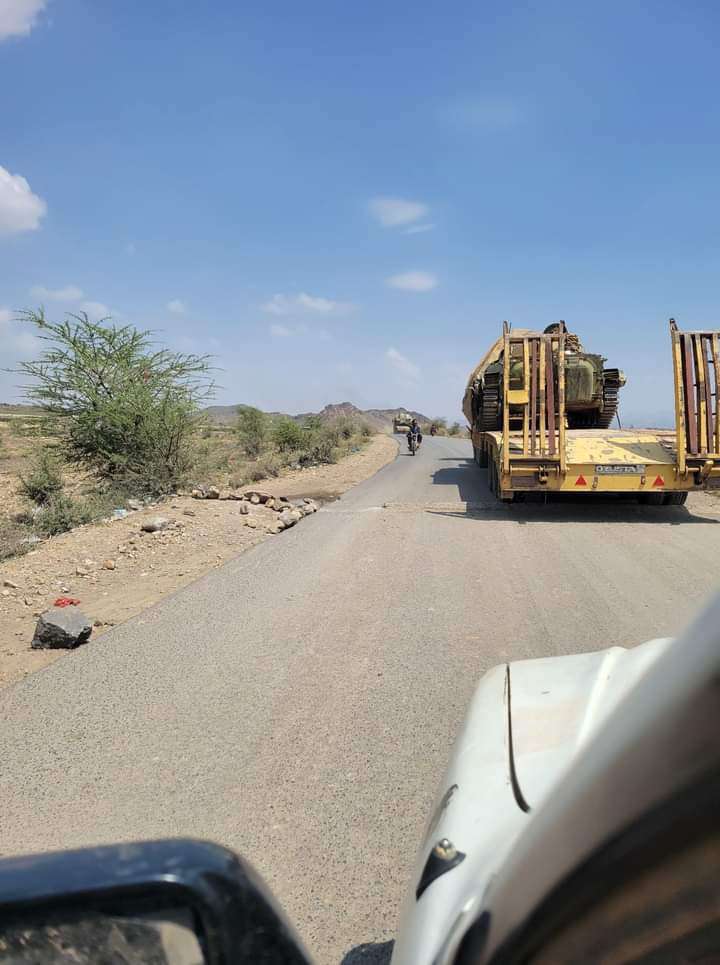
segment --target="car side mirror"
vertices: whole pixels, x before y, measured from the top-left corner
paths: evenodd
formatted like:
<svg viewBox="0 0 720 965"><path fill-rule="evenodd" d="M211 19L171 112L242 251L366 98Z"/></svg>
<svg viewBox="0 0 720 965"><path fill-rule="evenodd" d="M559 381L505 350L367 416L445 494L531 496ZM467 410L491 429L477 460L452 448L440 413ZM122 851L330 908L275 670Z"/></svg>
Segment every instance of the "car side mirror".
<svg viewBox="0 0 720 965"><path fill-rule="evenodd" d="M103 961L126 965L235 965L240 962L266 965L308 965L310 959L261 878L248 863L220 846L193 840L176 839L10 858L0 861L0 965L88 965Z"/></svg>

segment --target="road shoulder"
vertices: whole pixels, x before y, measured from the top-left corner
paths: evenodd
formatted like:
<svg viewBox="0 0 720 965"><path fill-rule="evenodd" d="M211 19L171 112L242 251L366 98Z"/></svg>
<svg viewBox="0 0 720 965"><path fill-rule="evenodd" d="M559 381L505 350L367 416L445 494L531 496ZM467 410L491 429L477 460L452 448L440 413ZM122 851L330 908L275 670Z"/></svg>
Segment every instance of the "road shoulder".
<svg viewBox="0 0 720 965"><path fill-rule="evenodd" d="M38 616L60 597L79 599L78 608L95 623L91 642L112 627L122 623L266 539L283 539L272 531L277 514L263 506L252 506L246 515L235 500L199 500L180 494L116 520L84 526L50 539L25 555L5 562L0 577L0 687L4 687L52 663L67 650L33 650L30 646ZM366 447L335 464L298 471L248 487L295 499L307 496L323 503L334 499L371 476L395 458L398 445L392 437L381 434L372 438ZM154 533L142 532L142 525L159 515L168 520L171 525Z"/></svg>

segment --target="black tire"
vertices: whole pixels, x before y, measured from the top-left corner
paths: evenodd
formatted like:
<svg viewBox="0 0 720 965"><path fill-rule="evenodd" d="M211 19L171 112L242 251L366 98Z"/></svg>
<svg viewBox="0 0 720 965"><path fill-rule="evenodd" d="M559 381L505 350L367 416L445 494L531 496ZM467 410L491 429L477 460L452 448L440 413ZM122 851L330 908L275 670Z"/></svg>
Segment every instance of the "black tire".
<svg viewBox="0 0 720 965"><path fill-rule="evenodd" d="M664 494L664 505L681 506L685 504L687 500L688 494L687 492L669 492Z"/></svg>
<svg viewBox="0 0 720 965"><path fill-rule="evenodd" d="M496 465L494 461L490 461L488 465L488 485L491 493L497 498L499 494L498 479Z"/></svg>
<svg viewBox="0 0 720 965"><path fill-rule="evenodd" d="M644 505L657 506L663 505L665 500L666 495L670 495L662 492L650 492L648 493L643 493L638 496L639 502Z"/></svg>
<svg viewBox="0 0 720 965"><path fill-rule="evenodd" d="M482 445L478 452L478 465L482 468L487 468L489 464L488 453L487 449Z"/></svg>

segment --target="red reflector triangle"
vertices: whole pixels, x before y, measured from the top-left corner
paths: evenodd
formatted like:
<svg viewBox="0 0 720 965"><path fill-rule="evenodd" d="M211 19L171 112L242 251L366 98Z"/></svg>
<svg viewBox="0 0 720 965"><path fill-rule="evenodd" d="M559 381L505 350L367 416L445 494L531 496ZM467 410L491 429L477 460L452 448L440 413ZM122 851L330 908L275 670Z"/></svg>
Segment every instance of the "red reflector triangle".
<svg viewBox="0 0 720 965"><path fill-rule="evenodd" d="M587 483L585 479L582 475L580 475L577 480L575 485L578 486L587 486Z"/></svg>
<svg viewBox="0 0 720 965"><path fill-rule="evenodd" d="M664 480L662 476L658 475L655 479L653 483L653 487L662 487L665 485Z"/></svg>

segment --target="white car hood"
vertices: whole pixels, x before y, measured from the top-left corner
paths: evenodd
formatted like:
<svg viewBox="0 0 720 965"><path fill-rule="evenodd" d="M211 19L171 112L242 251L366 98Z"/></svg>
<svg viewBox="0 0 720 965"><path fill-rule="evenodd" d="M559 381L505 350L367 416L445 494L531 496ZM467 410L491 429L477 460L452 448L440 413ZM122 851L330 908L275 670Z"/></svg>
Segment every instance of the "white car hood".
<svg viewBox="0 0 720 965"><path fill-rule="evenodd" d="M672 641L654 640L630 650L618 647L598 652L512 663L509 668L512 753L518 792L529 807L536 807L576 756L580 754L602 724Z"/></svg>
<svg viewBox="0 0 720 965"><path fill-rule="evenodd" d="M656 639L631 650L615 648L600 652L523 661L493 668L480 681L454 748L413 872L392 960L393 965L440 965L451 961L461 936L480 905L485 890L540 802L563 778L592 735L672 641ZM437 878L416 898L416 889L433 846L445 837L465 856L462 862Z"/></svg>

